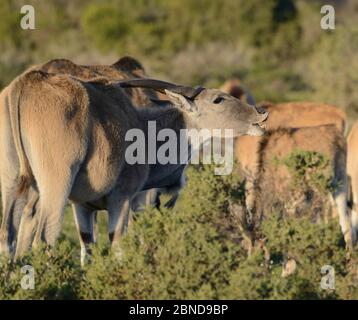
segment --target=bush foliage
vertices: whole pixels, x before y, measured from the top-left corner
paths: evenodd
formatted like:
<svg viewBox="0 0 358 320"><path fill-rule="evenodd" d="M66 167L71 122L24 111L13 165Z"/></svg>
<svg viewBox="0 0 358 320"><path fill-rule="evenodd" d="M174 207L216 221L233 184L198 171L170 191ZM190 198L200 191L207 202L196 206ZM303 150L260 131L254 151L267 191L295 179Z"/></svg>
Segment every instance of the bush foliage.
<svg viewBox="0 0 358 320"><path fill-rule="evenodd" d="M300 186L305 188L309 187L317 190L324 194L332 190L333 175L331 161L328 157L320 153L313 151L295 150L282 160L293 176L293 183L296 188Z"/></svg>
<svg viewBox="0 0 358 320"><path fill-rule="evenodd" d="M264 239L264 246L256 246L250 256L243 243L242 229L231 208L231 203L241 204L244 196L239 177L235 174L227 176L214 176L212 166L190 167L188 184L175 211L148 209L136 216L121 244L122 255L120 259L109 250L107 242L102 240L94 249L91 262L81 269L79 265L79 250L67 241L74 232L74 226L67 221L64 235L56 249L48 251L42 248L14 263L3 260L1 264L0 295L1 299L17 299L21 298L42 299L243 299L347 299L358 298L356 275L352 266L353 257L347 255L338 223L335 219L326 224L315 224L308 218L290 218L273 213L260 225L260 239ZM330 264L335 270L335 290L324 290L320 289L321 267ZM20 271L23 265L33 265L36 284L34 290L23 290L20 285L23 275ZM287 277L282 277L283 266L288 259L294 259L297 264L296 272Z"/></svg>

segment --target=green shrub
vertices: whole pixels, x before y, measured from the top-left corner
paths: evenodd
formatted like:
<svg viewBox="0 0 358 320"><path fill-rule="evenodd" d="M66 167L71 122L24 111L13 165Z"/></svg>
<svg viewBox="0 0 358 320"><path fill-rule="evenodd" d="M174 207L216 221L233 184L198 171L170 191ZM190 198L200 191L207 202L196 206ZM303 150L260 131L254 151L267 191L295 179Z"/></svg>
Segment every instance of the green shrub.
<svg viewBox="0 0 358 320"><path fill-rule="evenodd" d="M308 187L319 191L320 192L325 193L332 190L333 171L331 161L328 157L316 151L295 150L280 161L285 165L286 165L293 177L293 183L295 187Z"/></svg>
<svg viewBox="0 0 358 320"><path fill-rule="evenodd" d="M264 165L258 186L260 191L256 192L256 204L258 212L265 216L269 215L273 212L287 216L298 217L310 217L315 221L328 220L331 216L333 208L332 203L329 198L339 185L341 181L333 179L334 168L331 159L326 155L316 151L310 151L295 148L284 156L273 155L270 161Z"/></svg>
<svg viewBox="0 0 358 320"><path fill-rule="evenodd" d="M355 258L355 254L349 257L346 253L338 222L334 219L327 224L315 224L308 218L290 218L270 213L258 228L251 257L243 246L241 230L230 203L240 206L245 199L239 175L214 176L212 166L190 166L188 172L188 183L177 206L173 211L148 209L137 215L120 243L121 256L115 255L104 241L94 248L91 262L82 270L79 265L79 248L66 240L69 235L73 237L73 223L66 222L66 228L58 246L50 251L41 248L14 263L9 263L5 258L1 261L0 278L0 299L198 299L358 299ZM335 290L321 290L320 283L322 275L320 271L323 265L331 265L335 270ZM35 290L24 290L19 286L24 275L20 271L23 265L32 265L35 271ZM295 272L287 277L281 277L283 266L288 259L292 259L298 264Z"/></svg>
<svg viewBox="0 0 358 320"><path fill-rule="evenodd" d="M232 275L230 285L227 289L226 297L233 299L335 299L339 298L350 299L358 299L358 285L356 277L356 265L351 266L345 248L338 221L334 220L327 224L315 224L308 218L284 218L280 215L273 214L262 223L262 233L266 241L267 248L270 253L270 260L268 267L263 253L259 251L244 261ZM335 290L324 290L320 288L321 275L321 268L326 265L331 265L335 271ZM284 263L289 259L294 259L297 264L296 271L288 277L282 277L282 270Z"/></svg>
<svg viewBox="0 0 358 320"><path fill-rule="evenodd" d="M73 250L68 242L64 241L48 252L43 246L14 263L7 262L3 262L1 270L0 293L6 299L75 299L78 295L81 278L81 273L79 265L79 256L74 254ZM34 270L35 288L26 290L21 287L21 279L26 275L21 272L21 268L27 265L32 266Z"/></svg>
<svg viewBox="0 0 358 320"><path fill-rule="evenodd" d="M122 261L124 285L127 297L139 299L186 299L219 298L227 283L230 272L245 253L230 237L239 237L233 230L229 232L229 227L234 230L236 226L229 226L229 200L233 198L240 199L238 180L233 176L213 176L213 166L203 167L189 168L190 179L179 204L174 211L149 209L136 217L135 222L122 243L123 256Z"/></svg>
<svg viewBox="0 0 358 320"><path fill-rule="evenodd" d="M235 226L230 225L229 200L241 201L242 195L239 179L235 176L213 176L213 167L200 167L188 170L191 178L178 206L175 211L148 209L138 216L121 243L122 256L119 260L104 246L95 249L91 263L81 271L78 264L78 254L74 255L73 250L67 241L62 240L61 244L48 255L44 250L40 250L23 258L15 264L8 264L2 269L3 276L1 286L5 288L4 298L40 298L54 299L71 298L102 299L130 298L145 299L174 298L179 299L200 298L219 298L228 282L231 271L245 255L245 251L236 243L238 236ZM32 265L36 271L36 290L22 290L19 286L21 275L18 268L26 263Z"/></svg>
<svg viewBox="0 0 358 320"><path fill-rule="evenodd" d="M85 265L83 276L81 280L79 298L84 299L124 299L129 298L126 296L125 289L126 284L124 281L123 274L126 269L120 261L109 251L107 246L103 245L93 249L93 255L89 264Z"/></svg>

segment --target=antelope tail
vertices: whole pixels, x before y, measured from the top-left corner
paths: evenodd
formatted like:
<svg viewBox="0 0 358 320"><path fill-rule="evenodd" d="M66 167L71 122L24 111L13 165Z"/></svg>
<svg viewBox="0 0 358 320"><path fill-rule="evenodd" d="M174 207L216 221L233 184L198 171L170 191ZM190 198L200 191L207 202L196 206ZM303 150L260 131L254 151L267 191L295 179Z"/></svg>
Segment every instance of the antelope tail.
<svg viewBox="0 0 358 320"><path fill-rule="evenodd" d="M5 102L10 115L10 119L12 134L15 146L19 161L19 177L17 193L18 196L24 194L29 188L33 180L33 176L32 173L27 156L26 156L21 136L20 119L20 99L23 85L20 76L14 80L5 98Z"/></svg>

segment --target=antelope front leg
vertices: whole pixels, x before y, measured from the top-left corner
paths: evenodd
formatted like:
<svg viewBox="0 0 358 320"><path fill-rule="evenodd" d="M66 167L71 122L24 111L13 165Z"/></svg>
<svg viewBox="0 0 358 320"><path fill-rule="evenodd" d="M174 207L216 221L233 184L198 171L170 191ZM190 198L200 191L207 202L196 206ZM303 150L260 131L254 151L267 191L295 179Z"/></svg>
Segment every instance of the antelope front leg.
<svg viewBox="0 0 358 320"><path fill-rule="evenodd" d="M112 245L112 248L116 249L118 245L119 241L121 237L127 229L130 211L130 197L125 197L121 198L118 198L114 201L110 201L108 208L108 226L109 238Z"/></svg>
<svg viewBox="0 0 358 320"><path fill-rule="evenodd" d="M87 208L79 204L72 204L72 207L75 221L77 230L79 237L81 248L81 264L82 268L85 265L88 258L91 254L91 245L96 242L95 230L96 211Z"/></svg>

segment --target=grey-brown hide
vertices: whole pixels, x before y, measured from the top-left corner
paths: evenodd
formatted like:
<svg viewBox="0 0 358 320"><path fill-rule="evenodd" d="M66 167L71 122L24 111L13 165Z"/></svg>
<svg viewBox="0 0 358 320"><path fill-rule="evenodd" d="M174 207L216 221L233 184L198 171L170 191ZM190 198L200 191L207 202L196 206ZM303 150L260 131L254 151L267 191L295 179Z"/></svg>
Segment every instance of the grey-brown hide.
<svg viewBox="0 0 358 320"><path fill-rule="evenodd" d="M103 78L108 79L109 82L137 78L143 78L147 77L145 70L141 63L133 57L126 56L119 59L118 61L111 65L78 65L67 59L54 59L42 65L37 67L37 69L51 73L59 73L68 74L84 80L93 80L97 78ZM146 88L130 87L124 89L126 93L135 107L147 107L152 105L154 101L160 101L158 95L154 90ZM144 206L142 205L160 205L159 192L160 191L154 190L144 192L151 194L145 195L146 194L138 195L138 199L134 200L135 206L134 206L138 210ZM178 196L180 189L179 187L174 193L173 200ZM170 200L170 202L165 204L167 208L174 202ZM141 203L145 200L154 200L154 202L147 203L149 202ZM167 193L164 189L162 192Z"/></svg>
<svg viewBox="0 0 358 320"><path fill-rule="evenodd" d="M136 78L143 78L147 76L143 67L140 62L133 58L128 56L124 56L112 65L78 65L71 61L66 59L54 59L40 66L36 67L36 69L51 73L59 73L68 74L83 80L92 80L96 78L102 77L106 78L110 81L115 81ZM151 104L151 100L158 99L158 96L154 90L143 88L128 88L124 90L136 107L145 107Z"/></svg>
<svg viewBox="0 0 358 320"><path fill-rule="evenodd" d="M58 73L69 74L84 80L102 79L102 81L115 81L137 77L146 77L143 66L135 59L131 57L123 57L112 65L85 66L81 66L65 59L54 59L44 64L31 67L29 70L41 70L53 73ZM23 196L14 203L14 198L16 194L15 185L17 181L18 173L18 161L14 161L10 163L6 163L6 158L1 163L2 180L3 196L2 200L4 209L2 222L2 226L0 230L0 252L7 251L5 248L14 247L15 242L18 231L20 220L27 198L31 201L35 201L36 197L36 190L32 188L32 194L21 195ZM129 88L124 90L135 106L140 107L148 106L152 100L158 98L154 90L138 88ZM31 220L35 219L35 208L30 208L28 202L25 212L28 212L29 217L24 217L21 229L22 232L29 233L33 232L29 226L33 226L36 224ZM139 203L139 200L151 199L157 197L158 192L154 190L144 192L151 193L147 196L139 195L135 202L137 208L142 208L145 203ZM88 224L91 217L75 217L76 223L81 235L81 227L85 229ZM4 149L3 154L13 154L15 151L13 144L9 143ZM25 235L19 234L20 241L24 237L28 239L30 235ZM10 123L5 121L3 130L8 131L6 127ZM80 236L81 245L84 245L83 240ZM20 246L27 247L26 243ZM2 245L7 242L10 245ZM17 160L15 155L13 158Z"/></svg>
<svg viewBox="0 0 358 320"><path fill-rule="evenodd" d="M128 212L131 200L134 194L141 189L149 174L148 164L130 166L125 163L124 153L128 144L124 139L125 133L131 128L140 128L144 129L148 120L160 119L164 128L202 128L233 129L236 135L247 134L263 134L264 130L258 125L267 118L267 114L261 114L254 108L216 90L204 89L194 99L189 99L171 90L166 92L174 106L170 110L161 108L135 109L122 90L115 85L101 82L84 82L66 75L54 75L39 71L31 71L14 80L6 94L9 98L5 108L10 115L13 136L20 165L20 176L24 190L29 184L38 189L40 196L39 208L40 212L38 232L35 236L34 245L42 240L51 245L55 242L61 227L64 206L68 198L79 204L94 203L105 203L109 214L109 230L114 244L124 231L128 222Z"/></svg>

